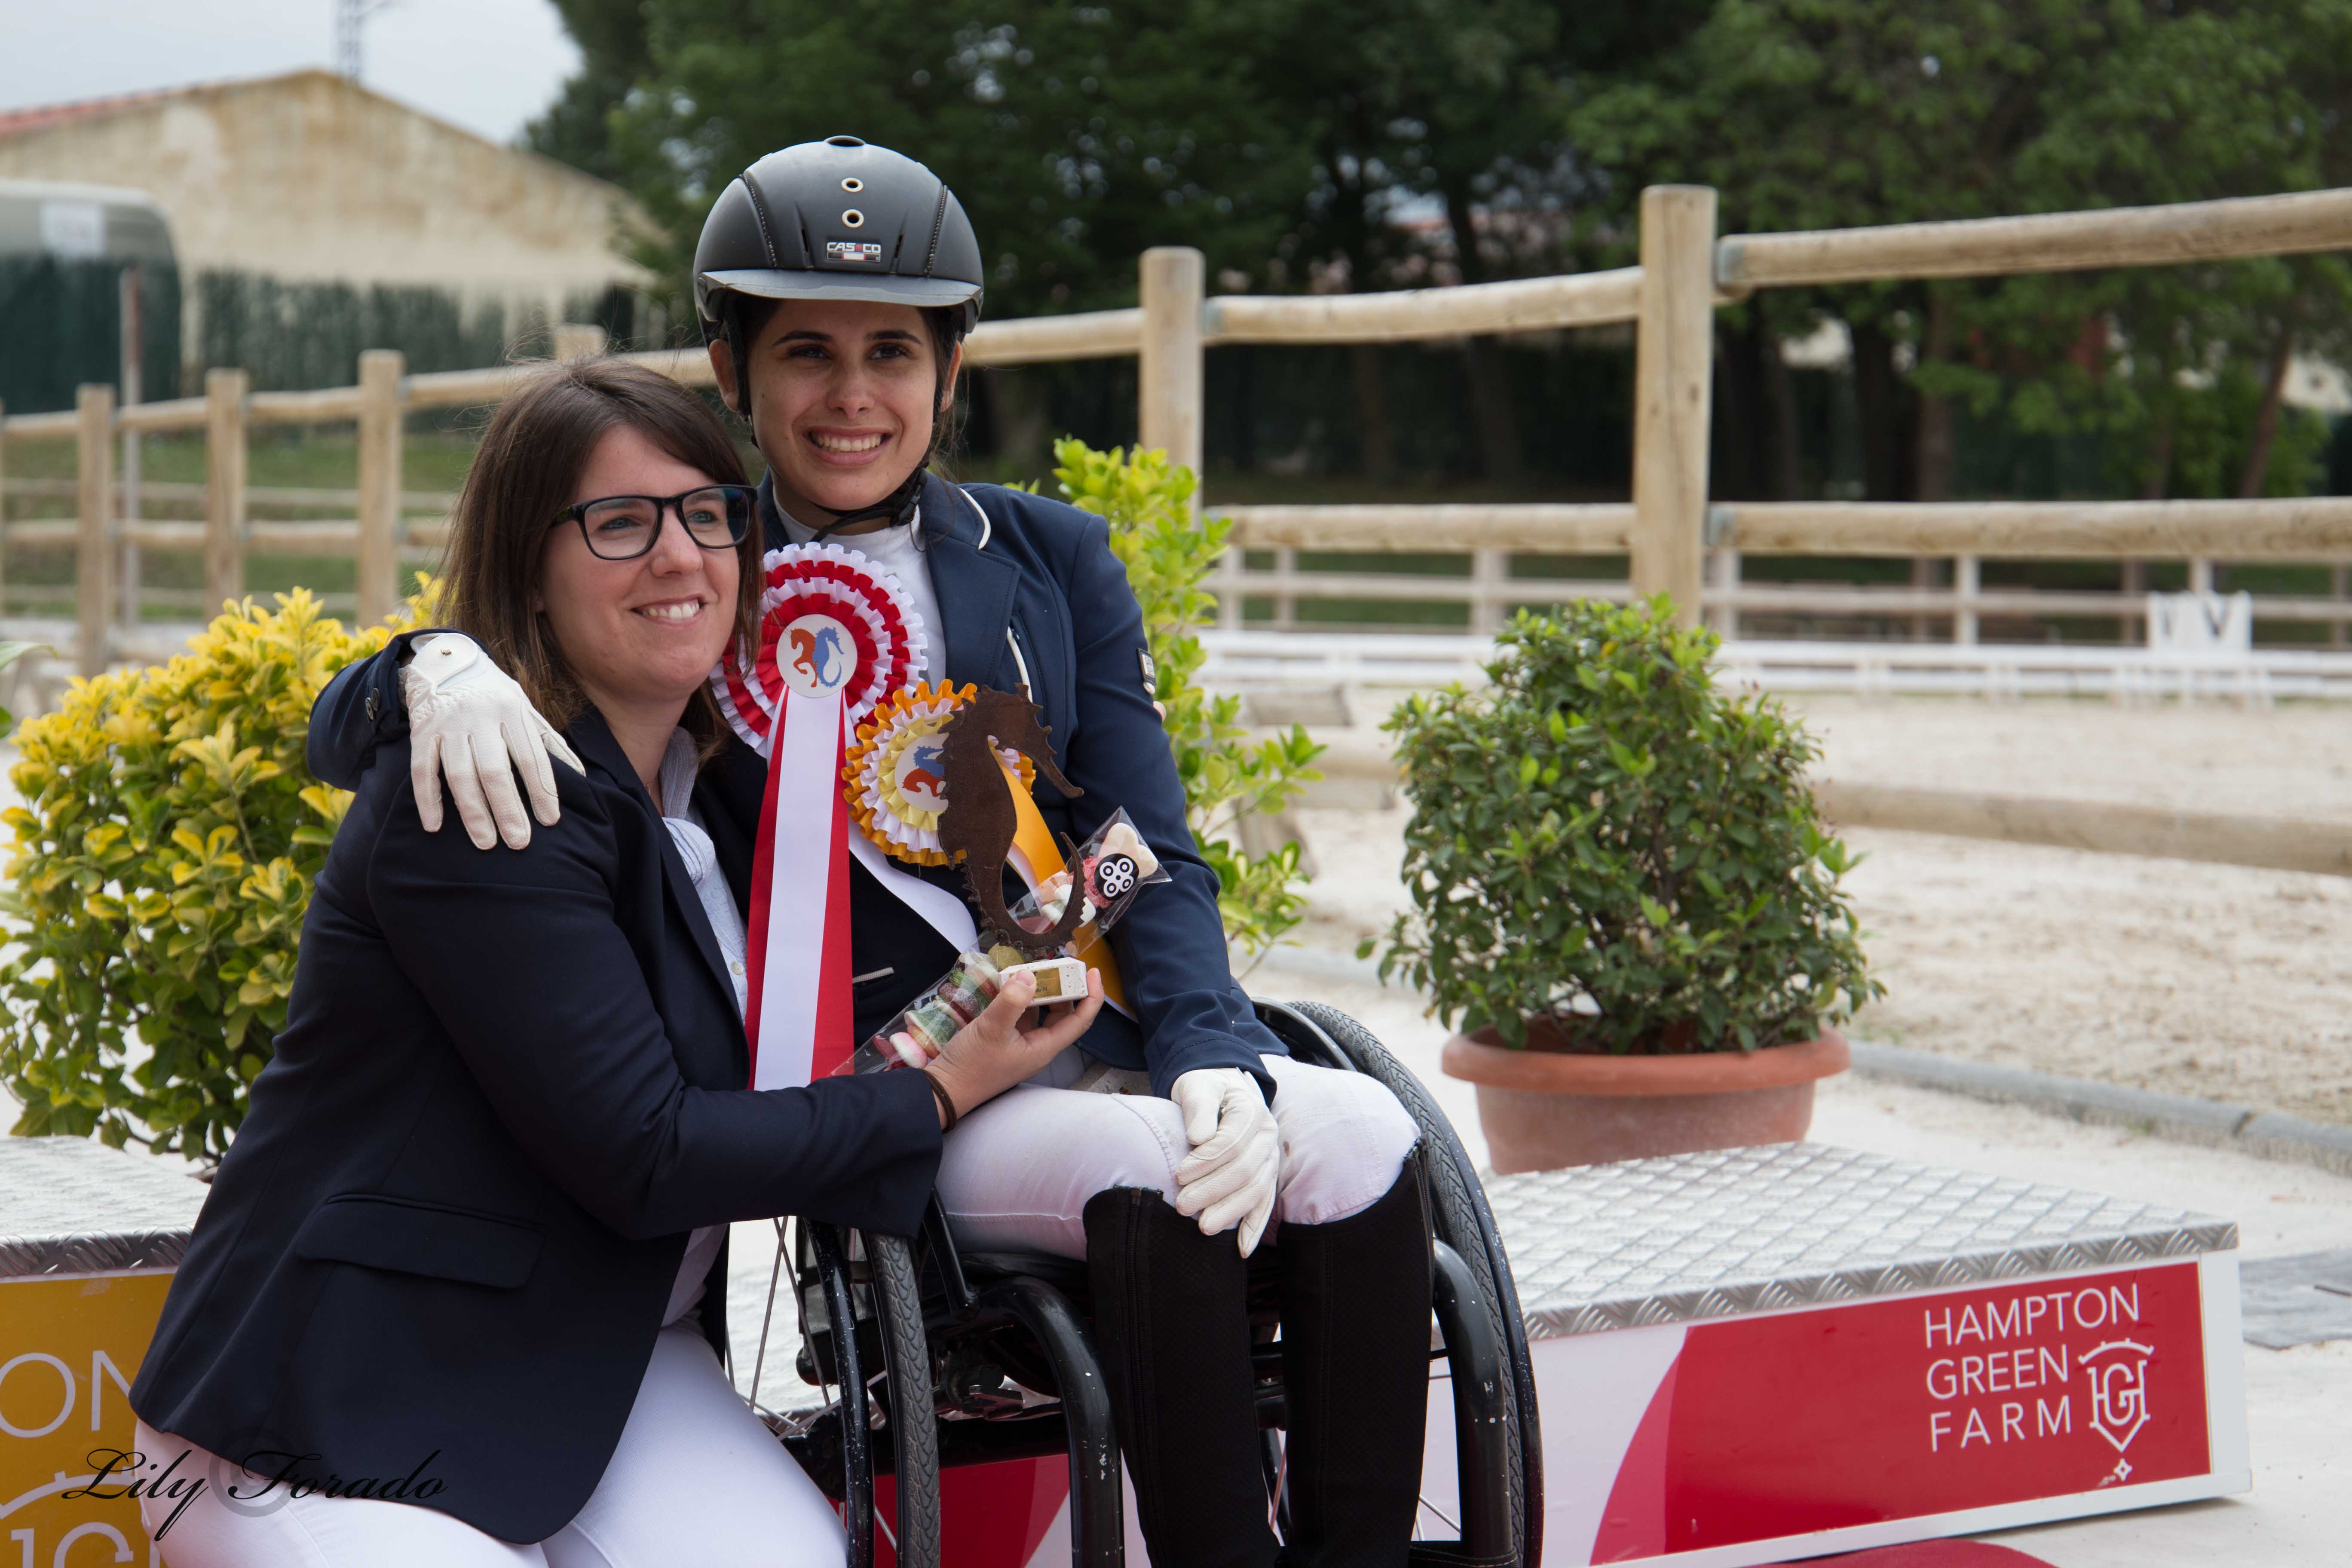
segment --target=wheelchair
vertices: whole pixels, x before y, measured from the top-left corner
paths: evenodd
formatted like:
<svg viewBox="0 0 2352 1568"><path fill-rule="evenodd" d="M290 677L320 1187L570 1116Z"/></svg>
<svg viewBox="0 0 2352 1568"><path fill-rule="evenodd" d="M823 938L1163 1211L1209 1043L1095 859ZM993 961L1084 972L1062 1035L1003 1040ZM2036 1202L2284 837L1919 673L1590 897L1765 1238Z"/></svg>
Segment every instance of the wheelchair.
<svg viewBox="0 0 2352 1568"><path fill-rule="evenodd" d="M1071 1557L1077 1568L1120 1568L1126 1534L1118 1445L1108 1390L1089 1339L1085 1265L1060 1258L959 1250L935 1198L918 1237L853 1233L810 1221L797 1225L792 1278L803 1340L798 1372L829 1400L817 1410L763 1416L801 1465L844 1510L848 1568L872 1568L879 1526L901 1568L935 1568L941 1561L941 1472L960 1467L1066 1456ZM1460 1503L1457 1539L1415 1542L1412 1563L1531 1568L1540 1561L1543 1507L1540 1444L1532 1368L1515 1286L1494 1220L1470 1160L1416 1079L1353 1019L1324 1005L1257 1002L1256 1014L1302 1062L1373 1075L1395 1094L1422 1129L1435 1242L1433 1296L1439 1342L1431 1357L1450 1374ZM1252 1268L1249 1300L1264 1466L1274 1522L1287 1531L1279 1486L1284 1406L1272 1268ZM892 1518L877 1518L876 1479L894 1477Z"/></svg>

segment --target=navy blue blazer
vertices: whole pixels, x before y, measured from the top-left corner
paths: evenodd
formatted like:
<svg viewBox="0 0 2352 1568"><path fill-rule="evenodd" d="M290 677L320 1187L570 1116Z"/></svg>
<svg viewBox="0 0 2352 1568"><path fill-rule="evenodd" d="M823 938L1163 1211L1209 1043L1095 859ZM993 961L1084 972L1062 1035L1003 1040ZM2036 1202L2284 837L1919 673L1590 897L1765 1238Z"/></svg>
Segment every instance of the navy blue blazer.
<svg viewBox="0 0 2352 1568"><path fill-rule="evenodd" d="M1217 904L1218 877L1195 851L1169 740L1153 701L1141 615L1102 518L1024 491L986 485L960 487L929 476L920 501L947 679L1009 690L1025 684L1042 709L1061 772L1086 794L1067 799L1041 778L1034 794L1047 825L1080 842L1123 806L1172 879L1140 893L1109 938L1136 1020L1105 1008L1080 1045L1114 1066L1150 1071L1155 1091L1164 1096L1177 1076L1197 1068L1238 1067L1255 1073L1270 1101L1276 1089L1258 1058L1286 1053L1232 976ZM891 973L859 985L855 998L858 1038L871 1034L950 967L953 947L854 862L851 887L854 973ZM309 764L320 778L342 784L378 743L407 734L394 651L340 672L313 709ZM704 813L723 864L747 868L756 837L764 763L738 743L705 771L718 810ZM777 543L787 538L765 480L761 490L765 537ZM917 873L963 896L962 871L934 867Z"/></svg>
<svg viewBox="0 0 2352 1568"><path fill-rule="evenodd" d="M509 1542L542 1541L572 1519L603 1476L637 1391L692 1227L792 1213L904 1235L915 1229L934 1181L941 1140L929 1086L913 1072L827 1079L807 1089L753 1091L730 977L674 842L602 718L592 710L568 731L588 773L557 768L562 820L519 853L476 851L462 833L420 829L404 742L383 746L367 767L311 895L286 1029L251 1089L249 1113L219 1167L130 1397L149 1426L241 1462L257 1450L311 1457L298 1476L438 1479L429 1505ZM699 1327L724 1358L724 1253L708 1278Z"/></svg>

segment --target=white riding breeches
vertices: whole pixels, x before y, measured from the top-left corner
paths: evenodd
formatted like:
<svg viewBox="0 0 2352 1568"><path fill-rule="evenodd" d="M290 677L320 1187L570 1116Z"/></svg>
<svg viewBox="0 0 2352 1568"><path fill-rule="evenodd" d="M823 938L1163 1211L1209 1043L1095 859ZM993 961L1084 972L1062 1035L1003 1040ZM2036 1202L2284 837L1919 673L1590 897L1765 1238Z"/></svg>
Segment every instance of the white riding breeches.
<svg viewBox="0 0 2352 1568"><path fill-rule="evenodd" d="M170 1568L837 1568L844 1559L843 1528L824 1497L734 1391L699 1329L683 1321L662 1331L615 1450L597 1487L571 1523L541 1543L515 1544L497 1539L444 1512L403 1502L270 1491L268 1476L246 1478L229 1463L140 1422L136 1442L156 1473L184 1450L190 1450L174 1476L205 1478L205 1488L173 1519L184 1498L142 1499L142 1518ZM243 1505L221 1496L215 1480L257 1500Z"/></svg>
<svg viewBox="0 0 2352 1568"><path fill-rule="evenodd" d="M959 1243L973 1249L1034 1251L1078 1259L1086 1256L1083 1209L1090 1197L1113 1187L1139 1187L1176 1198L1175 1170L1191 1152L1180 1110L1171 1100L1146 1094L1118 1094L1068 1089L1090 1060L1073 1047L1039 1075L966 1115L946 1139L937 1183L940 1199ZM1271 1107L1279 1130L1282 1163L1270 1240L1285 1222L1319 1225L1366 1209L1393 1186L1420 1132L1411 1116L1386 1088L1367 1075L1269 1056L1260 1058L1277 1087Z"/></svg>

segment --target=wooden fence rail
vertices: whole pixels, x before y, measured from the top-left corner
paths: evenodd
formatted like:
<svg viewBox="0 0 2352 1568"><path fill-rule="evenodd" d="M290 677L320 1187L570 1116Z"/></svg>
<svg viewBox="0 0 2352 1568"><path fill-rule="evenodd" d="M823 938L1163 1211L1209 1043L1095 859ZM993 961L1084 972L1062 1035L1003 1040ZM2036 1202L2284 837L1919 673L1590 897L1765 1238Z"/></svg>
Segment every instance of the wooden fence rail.
<svg viewBox="0 0 2352 1568"><path fill-rule="evenodd" d="M1634 322L1636 347L1633 501L1583 506L1233 507L1234 546L1213 581L1226 625L1238 625L1245 595L1273 596L1281 623L1307 597L1418 598L1469 603L1474 629L1490 629L1508 605L1573 594L1669 593L1686 618L1709 611L1730 631L1742 613L1948 615L1956 642L1972 641L1985 615L2104 615L2129 624L2142 610L2125 595L1986 588L1983 563L2014 559L2187 560L2191 586L2210 587L2215 561L2323 563L2332 567L2330 596L2264 596L2261 616L2326 623L2340 647L2352 618L2352 497L2272 500L2008 504L1707 503L1713 309L1759 288L2193 262L2352 248L2352 190L1853 230L1717 237L1714 191L1674 185L1643 193L1639 265L1600 273L1369 295L1205 298L1201 254L1176 247L1145 253L1138 308L982 324L966 345L968 365L998 366L1134 354L1140 360L1139 442L1198 470L1202 456L1202 353L1220 344L1398 342ZM409 376L396 353L370 351L353 386L306 392L251 392L238 371L213 372L204 395L118 408L108 387L84 388L73 411L0 417L0 497L73 497L75 518L0 524L16 544L72 542L77 553L78 667L94 672L134 641L110 633L110 574L139 550L201 551L209 601L236 595L250 552L354 556L359 614L371 618L391 608L401 563L427 558L439 538L444 496L403 491L402 423L409 412L496 403L541 372L535 363ZM256 426L353 423L360 470L353 490L261 491L247 485L244 449ZM1741 558L1752 555L1944 557L1955 563L1950 589L1743 582ZM209 461L204 487L142 485L119 508L113 452L121 436L203 430ZM1465 552L1466 577L1300 570L1304 552ZM10 447L68 438L79 446L74 481L5 479ZM1626 575L1568 580L1513 575L1518 557L1624 555ZM709 362L697 351L662 351L628 356L689 384L710 385ZM203 522L140 518L141 499L203 503ZM557 359L602 349L597 329L565 327L557 335ZM265 522L254 511L349 508L349 518Z"/></svg>

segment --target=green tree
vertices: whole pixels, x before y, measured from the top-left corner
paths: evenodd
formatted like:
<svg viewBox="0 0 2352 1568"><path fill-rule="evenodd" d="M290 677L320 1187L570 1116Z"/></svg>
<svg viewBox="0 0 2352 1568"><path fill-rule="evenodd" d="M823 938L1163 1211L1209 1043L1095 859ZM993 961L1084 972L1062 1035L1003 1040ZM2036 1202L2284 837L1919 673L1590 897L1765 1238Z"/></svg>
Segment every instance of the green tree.
<svg viewBox="0 0 2352 1568"><path fill-rule="evenodd" d="M616 178L646 205L659 231L640 237L640 252L683 300L687 268L703 213L731 177L768 150L847 131L920 157L953 187L972 218L990 262L990 314L1015 316L1133 302L1136 255L1155 243L1189 243L1205 250L1212 270L1254 267L1274 248L1288 213L1279 195L1304 181L1306 160L1281 134L1275 104L1256 98L1218 46L1231 32L1217 7L1202 4L1130 16L1099 6L885 0L849 7L795 0L562 0L566 23L583 47L584 68L530 135L537 148Z"/></svg>
<svg viewBox="0 0 2352 1568"><path fill-rule="evenodd" d="M1263 0L1249 26L1261 89L1286 103L1293 133L1314 150L1313 180L1296 194L1293 222L1267 277L1275 289L1311 285L1363 291L1553 273L1564 268L1565 209L1582 194L1583 174L1565 135L1557 102L1591 75L1625 69L1687 33L1706 15L1708 0L1564 5L1533 0ZM1487 477L1515 478L1523 459L1498 341L1479 337L1465 343L1467 378ZM1385 476L1388 419L1371 346L1355 351L1360 423L1373 477ZM1434 233L1394 221L1417 208L1440 220Z"/></svg>
<svg viewBox="0 0 2352 1568"><path fill-rule="evenodd" d="M686 266L703 212L731 174L771 148L846 130L921 156L960 193L991 256L990 313L1013 316L1132 303L1135 256L1152 244L1192 244L1227 289L1383 289L1558 270L1562 204L1577 180L1555 103L1571 79L1644 56L1696 25L1708 0L1564 6L1540 0L1204 0L1132 9L1012 0L825 6L801 0L559 0L584 61L558 104L530 131L533 146L630 187L658 226L638 247L683 309ZM1495 344L1470 346L1470 381L1490 473L1507 478L1520 461L1509 398ZM1355 353L1366 448L1381 472L1389 446L1374 350ZM1426 211L1437 226L1396 221Z"/></svg>
<svg viewBox="0 0 2352 1568"><path fill-rule="evenodd" d="M2340 183L2352 158L2352 126L2340 110L2352 79L2352 5L2346 0L2257 0L2219 5L2063 0L1724 0L1688 41L1566 106L1570 134L1610 179L1609 212L1622 216L1643 184L1697 180L1721 191L1726 232L1855 226L2178 201L2312 188ZM1778 338L1828 315L1852 331L1868 493L1894 500L1949 494L1956 399L2032 430L2105 429L2145 455L2139 488L2164 494L2180 403L2221 365L2260 365L2265 388L2241 436L2241 485L2266 488L2264 429L2275 430L2283 346L2327 351L2347 299L2347 272L2333 258L1773 292L1725 317L1728 369L1768 387ZM1785 491L1794 475L1786 452L1767 452L1759 468ZM1766 417L1748 435L1785 441L1788 421Z"/></svg>

